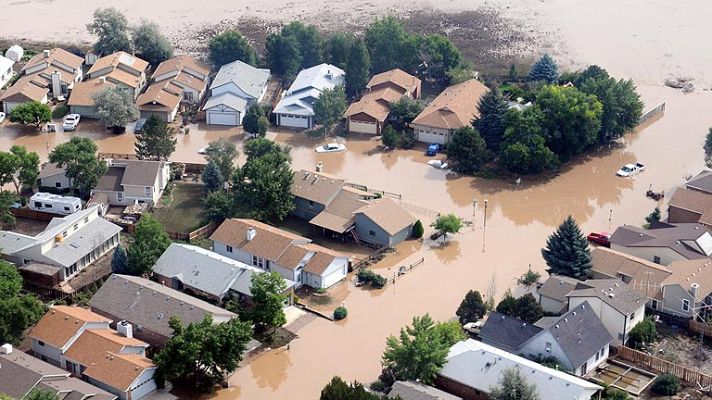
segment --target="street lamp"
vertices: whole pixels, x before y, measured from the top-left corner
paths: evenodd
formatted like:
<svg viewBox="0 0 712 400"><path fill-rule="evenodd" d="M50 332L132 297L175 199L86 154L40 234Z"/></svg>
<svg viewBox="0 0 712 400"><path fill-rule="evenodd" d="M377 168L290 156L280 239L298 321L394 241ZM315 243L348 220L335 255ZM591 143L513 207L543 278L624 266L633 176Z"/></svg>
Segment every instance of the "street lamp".
<svg viewBox="0 0 712 400"><path fill-rule="evenodd" d="M473 232L475 229L475 217L476 213L477 199L473 199L473 212L472 227Z"/></svg>
<svg viewBox="0 0 712 400"><path fill-rule="evenodd" d="M609 220L608 218L609 224L609 232L612 228L611 226L612 224L612 215L613 211L611 208L609 211Z"/></svg>
<svg viewBox="0 0 712 400"><path fill-rule="evenodd" d="M483 254L485 252L486 234L486 230L487 212L488 200L484 198L484 207L483 226L483 245L482 250Z"/></svg>

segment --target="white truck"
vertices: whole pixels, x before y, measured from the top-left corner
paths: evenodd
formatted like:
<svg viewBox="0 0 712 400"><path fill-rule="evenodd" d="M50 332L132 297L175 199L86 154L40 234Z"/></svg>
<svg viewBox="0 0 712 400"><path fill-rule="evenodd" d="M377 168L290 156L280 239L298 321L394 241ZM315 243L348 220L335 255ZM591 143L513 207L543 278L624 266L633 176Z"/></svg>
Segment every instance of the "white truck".
<svg viewBox="0 0 712 400"><path fill-rule="evenodd" d="M57 195L43 192L39 192L30 197L29 208L33 210L57 214L66 215L72 214L80 210L82 206L81 199L74 197Z"/></svg>
<svg viewBox="0 0 712 400"><path fill-rule="evenodd" d="M622 177L629 177L637 174L641 172L645 169L645 165L637 162L634 164L627 164L621 167L616 173L617 176Z"/></svg>

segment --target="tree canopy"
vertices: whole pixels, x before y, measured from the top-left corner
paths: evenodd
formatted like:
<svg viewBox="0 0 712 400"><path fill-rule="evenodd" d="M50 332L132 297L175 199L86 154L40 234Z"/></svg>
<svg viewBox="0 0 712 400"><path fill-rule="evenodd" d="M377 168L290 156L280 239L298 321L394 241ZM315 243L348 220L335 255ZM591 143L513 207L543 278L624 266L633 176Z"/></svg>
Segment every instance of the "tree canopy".
<svg viewBox="0 0 712 400"><path fill-rule="evenodd" d="M254 274L251 277L250 293L252 294L252 306L249 313L249 317L257 330L263 332L272 331L286 323L286 318L284 312L284 307L287 297L284 293L287 288L284 278L276 272L262 272L264 273Z"/></svg>
<svg viewBox="0 0 712 400"><path fill-rule="evenodd" d="M232 62L238 60L253 66L257 65L257 53L245 38L238 32L233 30L229 30L211 38L208 45L210 59L217 68Z"/></svg>
<svg viewBox="0 0 712 400"><path fill-rule="evenodd" d="M511 368L504 371L497 386L493 388L490 393L489 398L493 400L539 400L539 396L536 385L527 382L526 377L522 375L518 369L514 368Z"/></svg>
<svg viewBox="0 0 712 400"><path fill-rule="evenodd" d="M144 59L152 65L157 65L173 56L173 48L170 42L161 32L159 26L155 23L144 20L142 20L140 24L133 28L133 36L132 38L134 50Z"/></svg>
<svg viewBox="0 0 712 400"><path fill-rule="evenodd" d="M346 95L343 86L338 86L331 89L324 89L315 101L313 107L315 122L324 126L325 130L328 132L334 124L341 120L346 109L347 105Z"/></svg>
<svg viewBox="0 0 712 400"><path fill-rule="evenodd" d="M105 161L96 158L97 145L90 139L73 136L69 142L63 143L56 146L49 155L49 161L59 167L65 169L65 174L68 179L73 190L78 190L82 193L87 194L98 184L99 180L106 172L108 168Z"/></svg>
<svg viewBox="0 0 712 400"><path fill-rule="evenodd" d="M359 382L354 382L351 384L346 383L339 376L334 376L330 382L322 389L319 400L382 400L381 396L370 392Z"/></svg>
<svg viewBox="0 0 712 400"><path fill-rule="evenodd" d="M369 74L370 66L370 56L363 39L353 39L347 50L347 56L344 62L344 66L346 85L346 94L351 97L356 96L364 90L370 78Z"/></svg>
<svg viewBox="0 0 712 400"><path fill-rule="evenodd" d="M87 31L98 38L93 47L94 51L99 54L108 55L120 51L125 51L131 53L131 41L129 35L129 27L127 18L119 11L115 8L99 8L94 11L93 18L93 22L87 25Z"/></svg>
<svg viewBox="0 0 712 400"><path fill-rule="evenodd" d="M142 160L157 160L166 161L172 154L175 150L177 141L174 129L168 126L166 122L156 115L151 115L147 120L141 133L135 133L136 141L135 146L136 156Z"/></svg>
<svg viewBox="0 0 712 400"><path fill-rule="evenodd" d="M515 299L509 290L497 306L496 311L498 312L526 322L532 324L534 323L543 317L543 310L534 297L534 296L529 293Z"/></svg>
<svg viewBox="0 0 712 400"><path fill-rule="evenodd" d="M127 249L129 272L131 275L140 276L150 272L158 259L170 245L171 241L164 227L159 221L148 214L144 214L136 225L134 236L134 241Z"/></svg>
<svg viewBox="0 0 712 400"><path fill-rule="evenodd" d="M31 188L35 186L39 173L39 157L37 153L33 152L28 152L24 146L16 145L12 145L9 152L0 151L0 186L12 182L18 195L20 194L20 189L24 187Z"/></svg>
<svg viewBox="0 0 712 400"><path fill-rule="evenodd" d="M395 126L399 129L405 129L407 125L411 123L424 109L422 102L404 95L403 97L391 104L389 118L393 119Z"/></svg>
<svg viewBox="0 0 712 400"><path fill-rule="evenodd" d="M504 139L501 143L500 163L510 171L522 174L532 174L555 168L560 164L557 155L546 146L541 126L543 117L541 110L536 105L521 111L514 109L508 111L506 115L506 127L504 135Z"/></svg>
<svg viewBox="0 0 712 400"><path fill-rule="evenodd" d="M238 158L239 154L235 144L226 140L218 140L209 143L205 151L207 160L214 163L221 175L221 184L229 180L235 169L235 160Z"/></svg>
<svg viewBox="0 0 712 400"><path fill-rule="evenodd" d="M220 190L222 187L223 177L220 170L214 161L208 161L208 163L205 167L202 174L202 180L205 187L208 191L213 191Z"/></svg>
<svg viewBox="0 0 712 400"><path fill-rule="evenodd" d="M44 305L33 295L21 295L22 283L22 279L16 267L4 260L0 260L0 343L18 344L22 339L23 335L27 328L33 325L41 318L45 311Z"/></svg>
<svg viewBox="0 0 712 400"><path fill-rule="evenodd" d="M592 267L591 262L591 256L587 240L582 233L576 222L572 216L568 216L557 229L547 240L546 246L541 252L544 259L548 267L547 272L553 275L562 275L572 277L578 279L586 279Z"/></svg>
<svg viewBox="0 0 712 400"><path fill-rule="evenodd" d="M259 119L265 116L266 112L262 107L256 104L248 108L243 119L243 127L246 132L250 133L254 136L259 136L264 137L264 135L261 135L259 123Z"/></svg>
<svg viewBox="0 0 712 400"><path fill-rule="evenodd" d="M417 50L418 46L417 39L407 32L402 22L392 16L388 16L375 20L366 30L364 34L365 45L368 49L371 60L371 73L374 74L397 68L407 71L413 71L417 65Z"/></svg>
<svg viewBox="0 0 712 400"><path fill-rule="evenodd" d="M442 215L438 216L435 222L431 225L442 234L444 235L445 239L447 239L447 234L450 233L450 234L459 232L462 226L462 221L456 214L450 213L451 214Z"/></svg>
<svg viewBox="0 0 712 400"><path fill-rule="evenodd" d="M97 113L104 124L108 127L125 127L131 121L136 120L139 116L139 111L135 104L132 96L128 91L124 90L117 86L114 86L103 90L93 95L93 100L97 108Z"/></svg>
<svg viewBox="0 0 712 400"><path fill-rule="evenodd" d="M459 306L456 312L456 314L461 324L478 321L485 315L487 311L486 306L480 293L477 291L469 290L466 294Z"/></svg>
<svg viewBox="0 0 712 400"><path fill-rule="evenodd" d="M119 274L129 274L128 257L126 249L120 244L114 249L112 257L111 264L111 269L112 273Z"/></svg>
<svg viewBox="0 0 712 400"><path fill-rule="evenodd" d="M52 117L52 113L49 106L35 101L31 101L15 106L10 112L8 116L9 120L12 122L28 125L34 125L39 129L41 128L42 124L50 122Z"/></svg>
<svg viewBox="0 0 712 400"><path fill-rule="evenodd" d="M427 74L430 79L440 82L449 83L449 76L448 72L455 70L463 64L463 57L459 49L445 36L438 34L432 34L419 38L419 54L421 59L427 67Z"/></svg>
<svg viewBox="0 0 712 400"><path fill-rule="evenodd" d="M450 139L447 149L448 159L450 161L452 169L458 172L468 174L472 174L478 171L487 161L491 159L491 154L487 148L486 142L474 128L470 126L466 126L456 130Z"/></svg>
<svg viewBox="0 0 712 400"><path fill-rule="evenodd" d="M27 396L22 399L25 400L58 400L58 393L49 389L33 388Z"/></svg>
<svg viewBox="0 0 712 400"><path fill-rule="evenodd" d="M478 105L479 116L473 121L473 125L477 130L485 141L489 150L494 152L498 152L507 126L506 115L509 108L506 100L498 89L494 89L489 91L480 98Z"/></svg>
<svg viewBox="0 0 712 400"><path fill-rule="evenodd" d="M558 81L559 76L557 64L549 54L544 54L538 61L533 64L529 72L528 77L529 81L542 81L548 83L554 83Z"/></svg>
<svg viewBox="0 0 712 400"><path fill-rule="evenodd" d="M16 267L8 262L0 259L0 299L4 299L13 297L19 294L22 287L22 278L18 272Z"/></svg>

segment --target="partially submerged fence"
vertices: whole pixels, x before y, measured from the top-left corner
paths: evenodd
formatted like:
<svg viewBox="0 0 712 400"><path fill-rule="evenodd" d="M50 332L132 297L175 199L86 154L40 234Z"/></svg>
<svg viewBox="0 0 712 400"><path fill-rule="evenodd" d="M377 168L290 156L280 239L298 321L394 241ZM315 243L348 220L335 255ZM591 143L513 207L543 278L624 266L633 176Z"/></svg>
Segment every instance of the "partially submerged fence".
<svg viewBox="0 0 712 400"><path fill-rule="evenodd" d="M616 353L616 357L633 363L636 365L648 370L664 374L671 374L688 383L696 385L702 388L709 388L712 384L712 376L704 374L700 372L669 361L664 360L647 354L625 346L612 346Z"/></svg>
<svg viewBox="0 0 712 400"><path fill-rule="evenodd" d="M643 114L639 119L638 125L640 125L644 123L655 116L665 111L666 103L664 102L652 109Z"/></svg>

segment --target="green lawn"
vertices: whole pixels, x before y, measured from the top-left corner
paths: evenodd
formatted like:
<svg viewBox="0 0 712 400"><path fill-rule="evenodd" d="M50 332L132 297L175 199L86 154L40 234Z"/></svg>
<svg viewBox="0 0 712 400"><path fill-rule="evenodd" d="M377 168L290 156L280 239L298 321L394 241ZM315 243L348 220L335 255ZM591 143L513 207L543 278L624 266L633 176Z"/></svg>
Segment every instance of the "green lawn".
<svg viewBox="0 0 712 400"><path fill-rule="evenodd" d="M171 200L165 199L161 200L154 210L153 216L161 222L169 232L189 232L201 226L204 221L204 215L202 201L204 193L203 185L180 182L175 182L175 186L170 196Z"/></svg>

